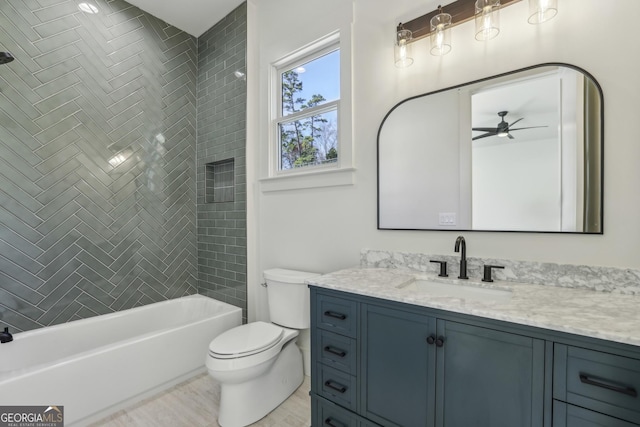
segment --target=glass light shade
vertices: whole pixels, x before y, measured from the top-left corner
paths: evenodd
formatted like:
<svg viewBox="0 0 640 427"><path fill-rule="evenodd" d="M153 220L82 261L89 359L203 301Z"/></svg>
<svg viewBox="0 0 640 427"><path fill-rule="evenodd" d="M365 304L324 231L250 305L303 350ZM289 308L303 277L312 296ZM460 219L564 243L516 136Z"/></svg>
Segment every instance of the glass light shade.
<svg viewBox="0 0 640 427"><path fill-rule="evenodd" d="M475 4L476 13L475 16L475 21L476 33L475 38L478 40L488 40L494 38L499 34L500 30L499 14L500 2L499 0L477 0Z"/></svg>
<svg viewBox="0 0 640 427"><path fill-rule="evenodd" d="M452 18L450 14L446 13L439 13L430 20L430 27L431 33L430 35L431 47L430 51L432 55L444 55L450 52L451 48L451 26Z"/></svg>
<svg viewBox="0 0 640 427"><path fill-rule="evenodd" d="M395 63L396 67L402 68L412 65L413 61L413 57L411 52L411 48L410 41L412 37L411 31L405 29L401 29L397 31L394 51Z"/></svg>
<svg viewBox="0 0 640 427"><path fill-rule="evenodd" d="M528 22L531 24L539 24L547 21L553 18L557 13L557 0L529 0L529 15Z"/></svg>

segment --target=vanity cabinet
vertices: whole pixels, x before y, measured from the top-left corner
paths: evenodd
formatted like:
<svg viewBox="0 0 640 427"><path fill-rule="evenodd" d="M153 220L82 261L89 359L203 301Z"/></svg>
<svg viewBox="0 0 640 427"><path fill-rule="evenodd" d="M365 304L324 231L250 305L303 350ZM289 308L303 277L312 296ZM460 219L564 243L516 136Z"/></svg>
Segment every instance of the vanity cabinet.
<svg viewBox="0 0 640 427"><path fill-rule="evenodd" d="M567 419L566 424L559 421L554 423L562 426L581 425L577 421L572 425L572 419L589 419L593 426L621 425L619 426L640 425L640 360L599 351L560 344L554 346L554 383L553 396L558 403L554 402L554 419ZM589 408L593 412L584 412L577 408ZM618 422L614 423L615 419L623 420L631 423ZM607 421L610 417L614 421Z"/></svg>
<svg viewBox="0 0 640 427"><path fill-rule="evenodd" d="M543 427L544 341L505 332L447 320L423 313L416 307L391 307L382 300L365 303L356 298L324 291L313 291L313 342L312 361L314 368L312 380L312 392L323 399L316 403L315 426L358 425L355 416L363 417L371 425L410 427L415 426L464 427L479 425L513 427ZM338 414L338 409L327 404L325 400L351 412Z"/></svg>
<svg viewBox="0 0 640 427"><path fill-rule="evenodd" d="M365 417L386 426L429 426L466 427L474 425L498 427L543 427L544 341L517 335L371 304L362 304L361 309L362 328L360 337L362 351L361 412Z"/></svg>
<svg viewBox="0 0 640 427"><path fill-rule="evenodd" d="M640 350L634 347L551 331L322 288L311 287L312 343L312 418L314 427L412 427L416 426L435 427L640 427Z"/></svg>

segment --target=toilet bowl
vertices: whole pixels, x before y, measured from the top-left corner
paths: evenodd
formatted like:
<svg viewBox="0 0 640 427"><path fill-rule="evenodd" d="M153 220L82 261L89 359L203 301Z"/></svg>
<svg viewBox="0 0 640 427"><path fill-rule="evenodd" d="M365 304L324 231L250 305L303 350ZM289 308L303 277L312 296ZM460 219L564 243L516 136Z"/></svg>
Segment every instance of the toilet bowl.
<svg viewBox="0 0 640 427"><path fill-rule="evenodd" d="M317 274L281 269L274 269L264 271L272 323L257 321L233 328L216 337L210 344L206 364L209 373L221 386L218 422L221 427L244 427L261 419L287 399L303 382L304 377L302 353L296 344L300 329L307 329L309 325L309 292L304 280Z"/></svg>
<svg viewBox="0 0 640 427"><path fill-rule="evenodd" d="M262 418L281 403L299 387L303 380L302 357L294 339L298 336L298 331L263 322L254 322L234 328L222 334L211 342L206 363L209 374L221 384L221 394L218 421L222 427L240 427L248 425Z"/></svg>

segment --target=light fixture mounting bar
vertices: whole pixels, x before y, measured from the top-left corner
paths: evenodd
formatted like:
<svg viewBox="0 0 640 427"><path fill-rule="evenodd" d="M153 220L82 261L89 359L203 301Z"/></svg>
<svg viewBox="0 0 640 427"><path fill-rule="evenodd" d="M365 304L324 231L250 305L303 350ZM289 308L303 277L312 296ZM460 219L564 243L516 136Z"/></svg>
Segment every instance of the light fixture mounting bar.
<svg viewBox="0 0 640 427"><path fill-rule="evenodd" d="M470 20L474 18L475 14L475 0L458 0L442 7L442 12L452 15L452 27ZM407 22L402 23L403 28L412 32L412 38L410 42L429 36L431 31L430 26L430 22L433 17L440 13L439 9L436 10ZM518 2L522 0L501 0L501 8Z"/></svg>

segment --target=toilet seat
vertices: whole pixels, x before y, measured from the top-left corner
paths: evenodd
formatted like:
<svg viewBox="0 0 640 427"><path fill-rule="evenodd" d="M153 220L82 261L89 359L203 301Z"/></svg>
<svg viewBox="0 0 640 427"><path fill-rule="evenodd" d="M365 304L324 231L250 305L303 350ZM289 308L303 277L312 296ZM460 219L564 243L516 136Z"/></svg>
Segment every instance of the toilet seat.
<svg viewBox="0 0 640 427"><path fill-rule="evenodd" d="M209 350L210 356L220 359L233 359L248 356L265 351L274 346L281 340L284 334L283 328L270 323L258 321L233 328L223 333L210 342Z"/></svg>
<svg viewBox="0 0 640 427"><path fill-rule="evenodd" d="M269 330L273 331L273 328L281 333L280 338L270 344L264 344L272 341L272 338L262 342L262 345L254 345L252 350L241 353L229 354L220 354L217 352L233 349L233 346L218 348L217 339L227 333L235 335L234 330L244 328L250 324L242 325L225 332L214 339L210 345L206 365L209 371L226 372L231 372L243 369L251 369L276 358L286 344L298 336L298 331L278 326L270 323L265 324L269 327L257 326L262 330ZM245 333L242 329L238 334L242 335ZM261 342L257 337L255 343ZM265 323L263 322L253 322L256 323Z"/></svg>

